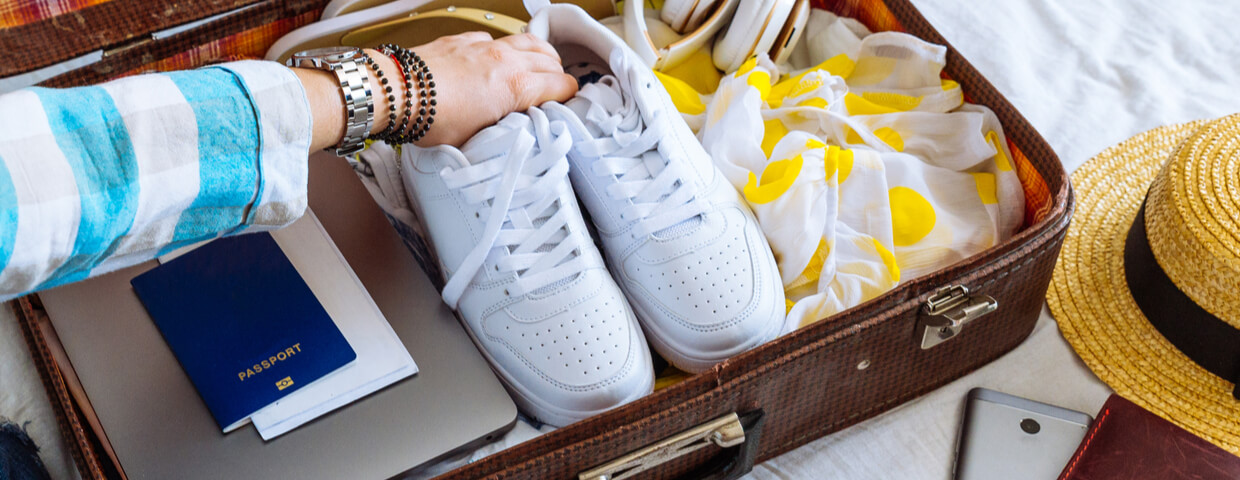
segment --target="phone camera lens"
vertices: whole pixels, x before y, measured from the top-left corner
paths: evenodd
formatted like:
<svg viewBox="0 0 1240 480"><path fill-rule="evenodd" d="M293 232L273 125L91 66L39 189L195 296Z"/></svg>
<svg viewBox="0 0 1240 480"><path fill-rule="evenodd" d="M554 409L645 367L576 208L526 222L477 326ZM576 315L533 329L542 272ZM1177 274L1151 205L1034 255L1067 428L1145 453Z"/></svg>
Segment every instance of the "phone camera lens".
<svg viewBox="0 0 1240 480"><path fill-rule="evenodd" d="M1036 420L1029 418L1025 418L1020 422L1020 426L1023 431L1028 434L1037 434L1040 430L1040 424Z"/></svg>

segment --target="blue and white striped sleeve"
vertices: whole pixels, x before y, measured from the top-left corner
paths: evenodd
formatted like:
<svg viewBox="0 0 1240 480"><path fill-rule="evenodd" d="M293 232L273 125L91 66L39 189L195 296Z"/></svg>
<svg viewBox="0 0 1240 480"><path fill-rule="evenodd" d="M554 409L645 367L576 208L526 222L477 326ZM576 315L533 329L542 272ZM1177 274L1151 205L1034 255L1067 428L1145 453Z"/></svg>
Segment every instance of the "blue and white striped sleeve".
<svg viewBox="0 0 1240 480"><path fill-rule="evenodd" d="M291 70L272 62L242 61L191 71L130 77L95 86L66 89L31 88L0 96L0 300L75 281L145 261L163 252L217 236L282 227L299 218L306 207L307 156L311 139L311 117L304 89Z"/></svg>

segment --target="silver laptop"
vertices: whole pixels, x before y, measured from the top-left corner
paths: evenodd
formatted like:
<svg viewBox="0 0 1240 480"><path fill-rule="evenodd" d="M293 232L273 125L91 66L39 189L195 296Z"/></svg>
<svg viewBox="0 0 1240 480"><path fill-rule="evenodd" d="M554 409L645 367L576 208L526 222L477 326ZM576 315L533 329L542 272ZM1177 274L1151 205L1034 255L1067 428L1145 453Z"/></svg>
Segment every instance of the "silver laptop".
<svg viewBox="0 0 1240 480"><path fill-rule="evenodd" d="M481 444L510 429L517 417L516 407L479 352L345 161L328 155L316 155L310 158L310 206L419 366L419 373L266 443L251 426L224 435L131 288L129 280L157 265L154 261L83 282L41 293L41 298L72 365L128 479L276 479L385 479L415 470L423 464Z"/></svg>

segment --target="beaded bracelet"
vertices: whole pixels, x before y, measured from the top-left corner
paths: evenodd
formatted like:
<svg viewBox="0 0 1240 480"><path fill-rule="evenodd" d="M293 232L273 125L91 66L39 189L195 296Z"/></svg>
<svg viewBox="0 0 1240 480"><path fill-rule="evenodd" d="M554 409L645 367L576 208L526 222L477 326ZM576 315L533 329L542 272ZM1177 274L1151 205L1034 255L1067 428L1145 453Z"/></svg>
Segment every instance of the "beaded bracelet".
<svg viewBox="0 0 1240 480"><path fill-rule="evenodd" d="M404 106L407 113L405 119L402 123L396 135L390 139L390 143L402 144L410 141L410 136L407 129L410 121L414 120L412 113L412 107L414 98L412 85L413 77L413 68L411 68L409 56L405 54L400 47L393 44L384 44L379 46L379 49L391 56L400 70L405 82L406 89L409 93L405 100ZM420 117L413 123L415 130L422 120Z"/></svg>
<svg viewBox="0 0 1240 480"><path fill-rule="evenodd" d="M382 131L370 136L371 139L378 140L382 140L391 137L396 130L398 114L399 110L397 106L395 94L389 80L374 59L363 49L360 55L365 65L373 71L382 92L381 94L385 94L390 106L388 114L389 121L387 126ZM406 117L411 113L409 109L406 109Z"/></svg>
<svg viewBox="0 0 1240 480"><path fill-rule="evenodd" d="M415 130L412 137L414 141L420 140L428 133L434 120L436 99L435 101L435 84L433 77L424 61L411 51L409 51L412 61L416 63L418 70L418 81L420 97L419 104L419 119L425 119L421 126L421 130L416 130L418 126L415 122Z"/></svg>
<svg viewBox="0 0 1240 480"><path fill-rule="evenodd" d="M401 70L405 80L407 93L411 94L406 97L405 105L406 109L406 121L412 117L413 98L412 93L412 82L415 76L418 83L419 105L418 115L414 121L411 132L405 131L406 123L402 122L399 132L388 142L405 143L418 141L426 136L434 122L437 102L434 78L424 60L419 57L415 52L393 44L379 45L379 50L393 57Z"/></svg>
<svg viewBox="0 0 1240 480"><path fill-rule="evenodd" d="M411 77L407 70L398 57L392 50L381 46L381 51L390 57L398 69L404 93L404 114L401 123L394 133L385 140L389 145L395 145L403 143L404 135L408 126L412 120L412 103L413 94Z"/></svg>

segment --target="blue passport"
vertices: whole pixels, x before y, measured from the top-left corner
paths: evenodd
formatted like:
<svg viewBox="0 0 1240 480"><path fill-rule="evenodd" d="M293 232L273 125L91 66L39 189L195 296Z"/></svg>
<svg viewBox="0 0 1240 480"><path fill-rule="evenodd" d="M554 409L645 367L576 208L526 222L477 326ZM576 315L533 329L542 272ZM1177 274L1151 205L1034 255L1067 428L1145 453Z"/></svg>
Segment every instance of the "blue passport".
<svg viewBox="0 0 1240 480"><path fill-rule="evenodd" d="M218 239L134 278L131 284L222 430L229 432L258 410L353 361L357 355L290 261L268 233L258 233Z"/></svg>

